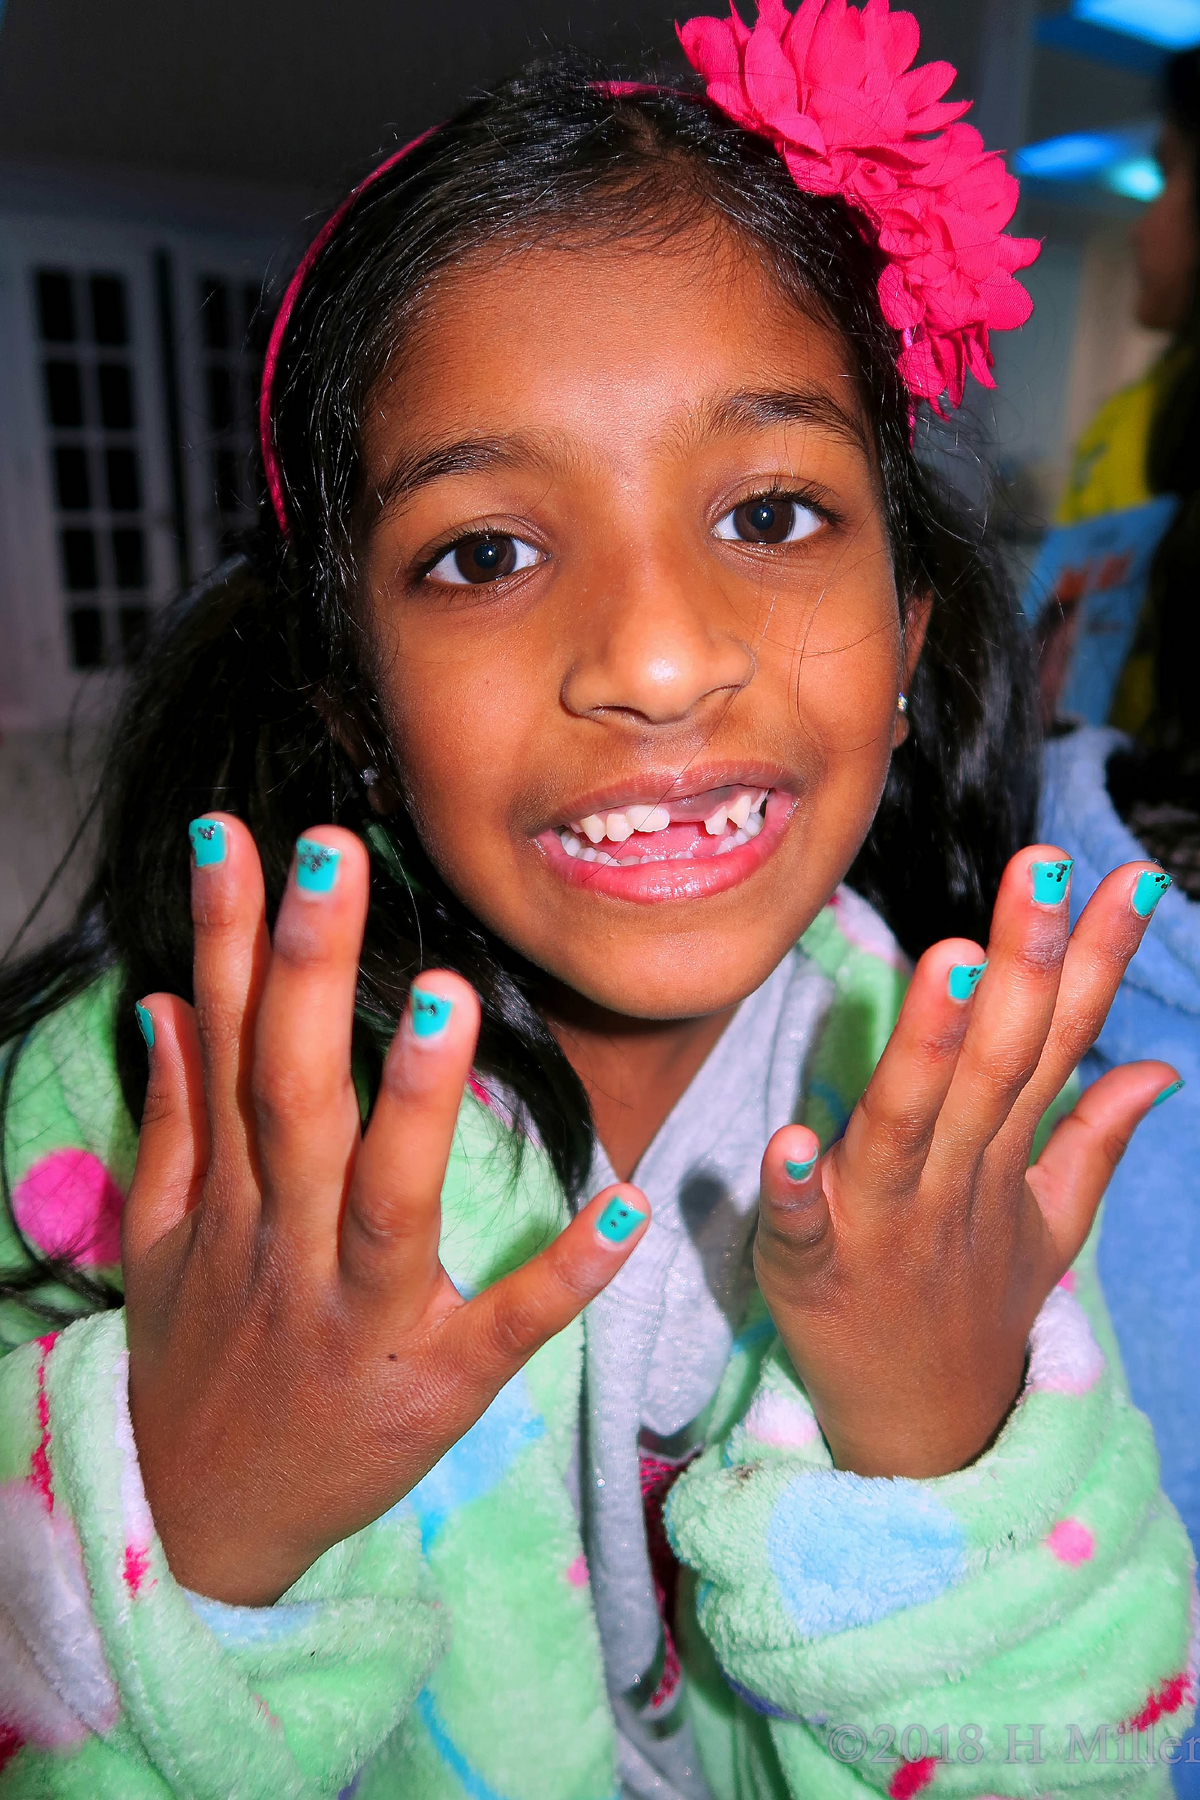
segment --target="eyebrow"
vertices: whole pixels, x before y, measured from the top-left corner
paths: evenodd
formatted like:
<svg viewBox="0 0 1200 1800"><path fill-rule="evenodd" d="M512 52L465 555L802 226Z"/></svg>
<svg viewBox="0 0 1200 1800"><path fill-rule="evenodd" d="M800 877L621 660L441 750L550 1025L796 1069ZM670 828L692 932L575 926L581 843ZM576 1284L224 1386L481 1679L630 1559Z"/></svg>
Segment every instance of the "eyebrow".
<svg viewBox="0 0 1200 1800"><path fill-rule="evenodd" d="M746 427L788 423L808 425L845 442L870 460L870 445L861 419L827 394L808 390L742 391L702 403L686 422L686 435L703 439ZM377 485L373 497L375 518L434 481L449 476L547 464L546 452L527 439L516 435L498 438L467 438L400 456Z"/></svg>
<svg viewBox="0 0 1200 1800"><path fill-rule="evenodd" d="M527 440L515 436L496 439L469 438L400 456L377 485L372 496L377 518L399 500L409 497L422 487L445 476L485 472L497 468L510 468L544 462L544 456Z"/></svg>
<svg viewBox="0 0 1200 1800"><path fill-rule="evenodd" d="M811 426L824 433L841 439L870 459L871 451L866 429L859 414L842 406L832 395L816 390L782 390L743 391L703 405L691 428L703 436L716 435L722 431L750 426L794 423Z"/></svg>

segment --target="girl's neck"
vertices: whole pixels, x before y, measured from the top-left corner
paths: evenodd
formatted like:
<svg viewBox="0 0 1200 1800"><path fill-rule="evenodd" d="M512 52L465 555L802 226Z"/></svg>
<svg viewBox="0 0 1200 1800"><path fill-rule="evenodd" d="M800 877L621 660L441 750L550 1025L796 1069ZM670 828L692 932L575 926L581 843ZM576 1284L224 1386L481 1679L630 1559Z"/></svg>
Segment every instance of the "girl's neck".
<svg viewBox="0 0 1200 1800"><path fill-rule="evenodd" d="M736 1006L710 1015L680 1020L641 1020L606 1011L564 988L556 988L546 1001L546 1021L587 1092L598 1138L618 1179L630 1179L640 1159L732 1019Z"/></svg>

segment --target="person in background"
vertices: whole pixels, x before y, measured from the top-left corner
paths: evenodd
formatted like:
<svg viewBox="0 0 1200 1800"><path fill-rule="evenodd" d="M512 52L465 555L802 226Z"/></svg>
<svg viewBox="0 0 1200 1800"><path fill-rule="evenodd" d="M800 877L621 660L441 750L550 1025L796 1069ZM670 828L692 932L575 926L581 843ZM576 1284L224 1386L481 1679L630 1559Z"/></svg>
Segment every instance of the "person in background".
<svg viewBox="0 0 1200 1800"><path fill-rule="evenodd" d="M1119 1169L1105 1200L1098 1261L1134 1399L1155 1424L1164 1488L1179 1508L1195 1544L1200 1543L1200 1174L1200 789L1200 349L1200 184L1200 49L1173 56L1164 70L1164 120L1158 147L1163 193L1141 214L1133 233L1139 283L1136 317L1143 327L1173 333L1169 347L1144 377L1107 401L1081 438L1056 522L1068 525L1145 503L1162 492L1180 495L1180 508L1155 557L1144 614L1114 697L1109 728L1074 728L1056 721L1046 736L1040 830L1076 856L1072 906L1081 908L1107 868L1144 850L1161 862L1175 880L1121 986L1101 1036L1080 1070L1085 1083L1148 1046L1175 1063L1189 1084L1172 1109L1154 1114L1138 1140L1138 1168ZM1200 1734L1194 1734L1173 1775L1178 1796L1200 1797ZM1043 711L1054 717L1054 665L1042 659Z"/></svg>
<svg viewBox="0 0 1200 1800"><path fill-rule="evenodd" d="M1160 494L1178 494L1181 506L1156 556L1144 614L1114 698L1109 722L1135 741L1109 758L1108 787L1118 811L1144 845L1192 897L1200 897L1200 708L1194 676L1200 644L1196 598L1200 572L1200 189L1196 178L1200 143L1200 46L1169 59L1163 83L1164 118L1157 151L1164 181L1162 193L1141 215L1132 233L1139 283L1136 318L1147 329L1172 333L1169 348L1144 376L1106 401L1080 440L1056 521L1065 526L1141 504Z"/></svg>

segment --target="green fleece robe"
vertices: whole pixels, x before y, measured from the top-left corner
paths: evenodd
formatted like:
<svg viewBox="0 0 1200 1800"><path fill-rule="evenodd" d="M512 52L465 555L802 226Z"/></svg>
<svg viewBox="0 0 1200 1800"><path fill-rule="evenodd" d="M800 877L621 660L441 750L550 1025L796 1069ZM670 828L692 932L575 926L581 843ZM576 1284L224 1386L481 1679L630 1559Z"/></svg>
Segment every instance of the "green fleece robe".
<svg viewBox="0 0 1200 1800"><path fill-rule="evenodd" d="M345 1795L380 1800L613 1800L615 1742L579 1524L567 1488L580 1411L584 1320L545 1346L412 1493L374 1524L326 1553L272 1609L241 1609L190 1598L170 1576L142 1491L127 1409L124 1313L84 1317L55 1335L12 1306L0 1324L0 1760L2 1800L256 1800ZM1168 1794L1170 1764L1193 1707L1195 1606L1188 1540L1159 1487L1151 1432L1129 1400L1088 1248L1038 1316L1024 1393L993 1448L968 1469L934 1481L867 1480L834 1469L811 1408L759 1299L752 1304L711 1414L706 1449L671 1491L666 1528L685 1572L678 1623L688 1712L715 1800L886 1795ZM43 1023L21 1052L13 1081L4 1148L16 1215L31 1240L110 1265L136 1143L113 1073L111 984L102 984ZM528 1146L515 1180L501 1120L470 1096L462 1107L444 1194L443 1261L457 1285L477 1290L525 1260L563 1227L567 1210L544 1156ZM803 941L837 995L797 1102L826 1142L841 1129L893 1025L904 981L877 945L854 935L835 899ZM0 1241L0 1265L19 1265L20 1242Z"/></svg>

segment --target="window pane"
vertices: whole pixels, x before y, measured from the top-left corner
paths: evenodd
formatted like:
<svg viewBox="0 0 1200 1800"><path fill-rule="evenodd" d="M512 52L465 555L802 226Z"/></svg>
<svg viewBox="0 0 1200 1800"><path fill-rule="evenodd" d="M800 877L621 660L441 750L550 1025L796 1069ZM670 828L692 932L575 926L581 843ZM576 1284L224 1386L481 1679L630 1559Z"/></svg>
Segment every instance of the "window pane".
<svg viewBox="0 0 1200 1800"><path fill-rule="evenodd" d="M90 486L86 456L83 447L59 445L54 450L55 484L58 508L69 511L87 510L91 505Z"/></svg>
<svg viewBox="0 0 1200 1800"><path fill-rule="evenodd" d="M230 370L218 365L209 367L207 371L208 412L210 429L215 432L229 431L234 422L233 387Z"/></svg>
<svg viewBox="0 0 1200 1800"><path fill-rule="evenodd" d="M140 589L146 586L144 543L143 532L134 528L119 528L112 531L112 548L116 586L120 589Z"/></svg>
<svg viewBox="0 0 1200 1800"><path fill-rule="evenodd" d="M44 366L47 417L51 425L60 428L79 428L83 423L83 399L79 365L66 361L49 361Z"/></svg>
<svg viewBox="0 0 1200 1800"><path fill-rule="evenodd" d="M94 341L99 345L119 346L128 343L128 329L125 282L121 277L97 275L91 278L89 283Z"/></svg>
<svg viewBox="0 0 1200 1800"><path fill-rule="evenodd" d="M73 342L77 336L71 278L63 271L39 270L36 277L41 335L44 340L54 342Z"/></svg>
<svg viewBox="0 0 1200 1800"><path fill-rule="evenodd" d="M103 621L100 609L96 607L74 608L69 615L69 626L71 639L72 663L76 669L90 669L103 666Z"/></svg>
<svg viewBox="0 0 1200 1800"><path fill-rule="evenodd" d="M123 661L128 663L136 661L144 648L150 619L149 610L143 606L122 606L118 613L119 634Z"/></svg>
<svg viewBox="0 0 1200 1800"><path fill-rule="evenodd" d="M64 586L70 591L95 590L99 585L95 538L92 530L75 528L62 531L61 538Z"/></svg>
<svg viewBox="0 0 1200 1800"><path fill-rule="evenodd" d="M130 448L110 448L105 451L106 478L109 506L112 511L138 511L141 505L139 475L136 453Z"/></svg>
<svg viewBox="0 0 1200 1800"><path fill-rule="evenodd" d="M127 364L100 363L97 369L102 425L108 430L130 430L135 424L134 414L132 374Z"/></svg>
<svg viewBox="0 0 1200 1800"><path fill-rule="evenodd" d="M213 350L222 350L229 347L230 331L230 314L228 290L225 284L215 277L201 278L199 285L200 309L206 348Z"/></svg>

